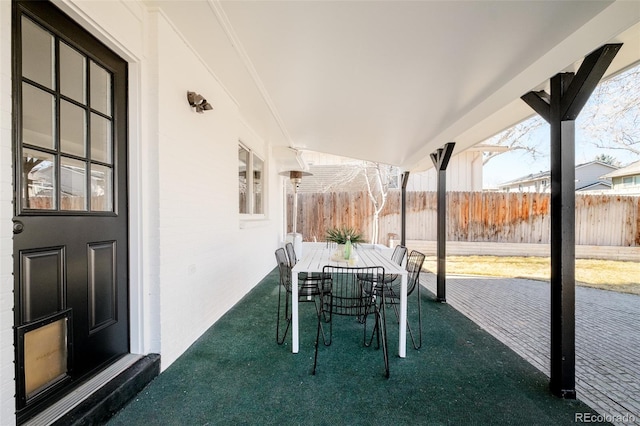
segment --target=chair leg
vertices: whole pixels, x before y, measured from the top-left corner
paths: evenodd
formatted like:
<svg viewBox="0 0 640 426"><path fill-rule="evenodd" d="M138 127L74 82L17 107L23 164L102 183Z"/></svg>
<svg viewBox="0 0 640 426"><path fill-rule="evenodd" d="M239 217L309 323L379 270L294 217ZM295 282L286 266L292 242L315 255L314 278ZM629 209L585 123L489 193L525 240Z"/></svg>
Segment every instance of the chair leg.
<svg viewBox="0 0 640 426"><path fill-rule="evenodd" d="M374 285L372 285L372 289L371 298L370 302L365 305L363 319L360 321L364 323L364 338L363 342L365 347L369 347L372 343L374 334L376 335L377 339L377 344L376 348L380 348L380 342L378 322L376 318L376 320L370 337L367 343L367 330L366 321L367 317L370 313L370 309L373 305L374 314L379 311L380 301L384 299L376 293L380 293L384 292L384 288L378 288Z"/></svg>
<svg viewBox="0 0 640 426"><path fill-rule="evenodd" d="M407 314L407 329L410 335L414 349L420 349L422 345L422 330L421 309L420 286L421 284L417 283L415 291L417 292L418 304L418 322L419 332L418 345L416 342L413 332L410 325L409 319ZM399 321L399 314L397 306L396 307L397 303L391 303L395 313L397 321ZM398 295L395 299L399 299Z"/></svg>
<svg viewBox="0 0 640 426"><path fill-rule="evenodd" d="M318 317L317 330L315 343L314 362L313 367L312 374L315 375L316 371L318 352L319 341L321 329L321 316L319 313ZM323 333L323 341L324 339L324 331Z"/></svg>
<svg viewBox="0 0 640 426"><path fill-rule="evenodd" d="M318 350L320 337L320 333L322 332L324 346L330 346L332 342L332 324L333 324L331 315L328 316L329 328L329 339L327 343L324 330L322 323L323 317L326 321L327 316L325 316L324 306L324 302L322 299L320 302L321 304L320 311L317 312L317 328L315 344L314 361L312 372L312 375L315 375L316 371L318 354ZM332 312L331 299L330 300L329 312Z"/></svg>
<svg viewBox="0 0 640 426"><path fill-rule="evenodd" d="M411 328L409 322L407 317L407 328L410 334L410 335L414 349L420 349L422 345L422 330L421 309L420 286L418 282L416 287L418 302L418 326L419 340L418 338L419 343L417 345Z"/></svg>
<svg viewBox="0 0 640 426"><path fill-rule="evenodd" d="M285 320L287 324L282 336L280 338L280 329L281 313L280 315L281 307L281 301L282 285L279 285L278 307L277 312L276 340L279 345L283 344L291 324L291 316L289 312L289 292L285 291L286 295L285 302Z"/></svg>
<svg viewBox="0 0 640 426"><path fill-rule="evenodd" d="M375 316L379 311L378 300L376 300L376 296L372 295L371 300L365 307L365 311L362 322L364 323L364 334L363 343L365 347L371 346L373 339L375 334L377 338L377 348L381 347L380 346L379 325L377 316L370 336L367 343L367 325L366 321L369 314L369 310L372 305Z"/></svg>
<svg viewBox="0 0 640 426"><path fill-rule="evenodd" d="M388 347L387 341L388 343L386 328L386 312L384 296L384 291L382 295L381 307L382 312L378 311L377 314L378 320L376 321L381 323L378 328L382 329L381 335L382 341L383 354L385 367L385 377L388 378L390 377Z"/></svg>
<svg viewBox="0 0 640 426"><path fill-rule="evenodd" d="M333 300L331 296L329 296L329 342L325 345L327 346L331 345L332 341L333 318Z"/></svg>
<svg viewBox="0 0 640 426"><path fill-rule="evenodd" d="M319 300L320 306L318 306L318 300L314 298L314 304L319 321L318 323L321 329L323 340L324 345L327 346L331 345L330 339L328 343L326 337L322 323L323 319L325 323L329 323L331 317L326 315L326 313L323 308L323 302L321 295Z"/></svg>
<svg viewBox="0 0 640 426"><path fill-rule="evenodd" d="M366 328L365 331L365 340L364 345L367 347L371 346L373 341L374 335L376 338L376 349L380 349L380 328L379 315L378 317L379 312L376 307L376 311L374 311L375 319L373 328L370 336L368 342L366 340Z"/></svg>
<svg viewBox="0 0 640 426"><path fill-rule="evenodd" d="M371 304L367 304L364 309L364 312L361 319L358 320L363 323L364 327L363 328L363 343L365 347L371 346L370 345L373 338L373 334L372 336L368 343L367 342L367 318L369 314L369 305ZM372 332L372 333L375 332L375 325Z"/></svg>
<svg viewBox="0 0 640 426"><path fill-rule="evenodd" d="M386 329L386 303L383 290L379 297L380 301L374 304L375 324L368 343L366 341L366 317L365 320L365 346L369 347L372 343L374 334L375 334L377 343L376 348L379 349L382 345L385 370L385 377L388 378L390 377L387 330Z"/></svg>
<svg viewBox="0 0 640 426"><path fill-rule="evenodd" d="M392 287L390 285L389 289L391 297L391 299L389 303L393 308L396 318L396 319L399 323L399 312L395 300L399 300L399 294L396 294Z"/></svg>

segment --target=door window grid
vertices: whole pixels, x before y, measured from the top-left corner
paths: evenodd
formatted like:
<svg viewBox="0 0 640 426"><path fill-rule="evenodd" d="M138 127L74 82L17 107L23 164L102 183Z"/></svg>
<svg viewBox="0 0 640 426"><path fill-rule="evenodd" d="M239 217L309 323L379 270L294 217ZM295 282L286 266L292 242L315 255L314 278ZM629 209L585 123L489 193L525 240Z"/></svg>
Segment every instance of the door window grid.
<svg viewBox="0 0 640 426"><path fill-rule="evenodd" d="M22 137L20 185L23 210L102 212L112 212L114 207L112 91L113 78L111 73L87 56L82 54L28 18L22 15Z"/></svg>

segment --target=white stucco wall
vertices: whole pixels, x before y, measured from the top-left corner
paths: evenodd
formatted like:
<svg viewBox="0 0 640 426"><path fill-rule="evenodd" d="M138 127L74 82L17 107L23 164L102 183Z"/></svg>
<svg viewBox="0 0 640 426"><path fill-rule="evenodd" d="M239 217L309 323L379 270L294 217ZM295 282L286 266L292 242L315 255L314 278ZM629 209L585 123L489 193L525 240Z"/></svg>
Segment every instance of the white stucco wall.
<svg viewBox="0 0 640 426"><path fill-rule="evenodd" d="M216 77L215 69L207 69L161 12L146 9L140 2L124 1L97 2L64 0L55 3L129 62L130 225L131 351L137 353L160 352L164 370L204 332L275 266L273 252L282 238L282 183L272 162L270 145L246 124L230 94ZM11 2L0 0L0 319L0 425L12 425L15 421L15 396L13 335L12 217L11 84ZM237 146L239 139L266 161L265 219L243 222L238 213ZM204 114L193 113L186 100L187 89L203 94L215 109Z"/></svg>
<svg viewBox="0 0 640 426"><path fill-rule="evenodd" d="M272 253L276 240L269 236L277 233L276 221L264 221L248 229L241 229L238 211L238 171L237 148L239 139L264 157L266 150L264 142L247 132L234 102L203 65L162 15L157 15L159 74L158 85L159 125L158 140L159 164L161 316L162 366L166 367L212 324L245 294L274 264ZM202 114L195 113L186 102L187 89L202 94L215 108Z"/></svg>
<svg viewBox="0 0 640 426"><path fill-rule="evenodd" d="M482 191L482 152L476 151L464 151L451 157L446 171L447 191ZM437 172L433 166L426 171L410 173L407 185L407 191L437 191Z"/></svg>

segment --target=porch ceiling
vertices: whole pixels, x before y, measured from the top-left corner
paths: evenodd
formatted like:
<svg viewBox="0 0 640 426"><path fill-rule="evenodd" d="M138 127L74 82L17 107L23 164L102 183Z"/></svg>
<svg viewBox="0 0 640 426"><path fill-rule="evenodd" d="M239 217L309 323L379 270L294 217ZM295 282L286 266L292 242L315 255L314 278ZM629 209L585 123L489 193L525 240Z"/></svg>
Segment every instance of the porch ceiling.
<svg viewBox="0 0 640 426"><path fill-rule="evenodd" d="M640 59L640 1L394 1L230 1L202 0L149 2L160 7L232 95L248 123L275 146L286 146L393 164L414 171L432 166L428 155L448 141L455 141L458 152L533 114L519 97L530 90L540 89L551 76L563 70L575 70L584 56L607 42L625 42L609 72L619 71Z"/></svg>

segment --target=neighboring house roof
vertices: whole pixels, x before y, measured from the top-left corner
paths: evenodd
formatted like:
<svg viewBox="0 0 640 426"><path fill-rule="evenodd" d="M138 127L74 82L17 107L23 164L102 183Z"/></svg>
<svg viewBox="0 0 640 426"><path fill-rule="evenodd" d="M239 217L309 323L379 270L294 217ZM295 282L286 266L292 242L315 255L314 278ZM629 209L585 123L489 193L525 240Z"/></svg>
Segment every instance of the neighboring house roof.
<svg viewBox="0 0 640 426"><path fill-rule="evenodd" d="M609 182L605 181L598 181L579 188L576 188L576 191L584 191L605 190L610 190L612 186L613 185Z"/></svg>
<svg viewBox="0 0 640 426"><path fill-rule="evenodd" d="M517 185L529 183L544 179L548 179L550 176L550 171L541 171L541 172L520 177L513 180L509 181L499 184L499 187L504 187ZM592 161L580 164L575 167L576 171L583 168L592 167L596 165L614 170L618 169L616 166L606 163L599 161ZM585 188L597 182L592 181L587 183L583 186L576 186L576 190L580 190ZM610 175L604 175L599 179L605 179Z"/></svg>
<svg viewBox="0 0 640 426"><path fill-rule="evenodd" d="M576 170L582 168L596 164L613 169L614 170L618 169L620 167L611 164L596 160L576 165Z"/></svg>
<svg viewBox="0 0 640 426"><path fill-rule="evenodd" d="M640 160L625 167L616 170L604 175L600 178L609 178L627 176L636 175L640 175Z"/></svg>
<svg viewBox="0 0 640 426"><path fill-rule="evenodd" d="M532 182L546 178L550 178L550 171L541 172L520 177L513 180L502 183L497 186L501 186L499 187L506 186L511 186L524 183Z"/></svg>

